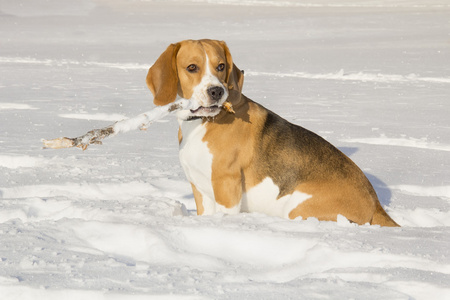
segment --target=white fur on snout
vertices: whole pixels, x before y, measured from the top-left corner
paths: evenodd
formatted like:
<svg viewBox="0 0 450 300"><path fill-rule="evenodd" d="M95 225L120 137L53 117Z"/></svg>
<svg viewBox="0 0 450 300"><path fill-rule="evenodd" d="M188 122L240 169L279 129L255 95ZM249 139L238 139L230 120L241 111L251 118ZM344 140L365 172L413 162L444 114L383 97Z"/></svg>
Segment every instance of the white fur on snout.
<svg viewBox="0 0 450 300"><path fill-rule="evenodd" d="M228 93L224 85L220 82L216 76L212 75L208 67L206 72L201 81L194 89L193 96L192 94L191 101L197 104L197 107L208 107L214 105L222 105L228 97ZM219 101L215 101L211 100L207 90L212 87L223 87L224 93Z"/></svg>

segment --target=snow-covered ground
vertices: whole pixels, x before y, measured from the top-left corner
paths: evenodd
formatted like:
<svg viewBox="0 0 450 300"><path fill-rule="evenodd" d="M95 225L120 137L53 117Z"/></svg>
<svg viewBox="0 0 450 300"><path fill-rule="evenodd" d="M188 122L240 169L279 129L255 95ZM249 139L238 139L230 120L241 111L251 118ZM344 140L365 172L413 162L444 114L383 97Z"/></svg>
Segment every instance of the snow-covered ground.
<svg viewBox="0 0 450 300"><path fill-rule="evenodd" d="M0 299L450 299L450 2L445 0L362 1L340 0L238 0L183 1L67 0L0 0ZM350 156L363 169L375 187L387 212L403 227L356 226L344 220L323 223L313 219L292 221L256 214L196 216L194 200L178 161L177 123L172 116L152 125L146 132L129 132L104 141L104 145L87 149L42 150L40 138L74 137L153 108L151 96L144 83L147 70L169 43L191 38L213 38L227 41L237 66L246 71L244 93L287 119L319 133Z"/></svg>

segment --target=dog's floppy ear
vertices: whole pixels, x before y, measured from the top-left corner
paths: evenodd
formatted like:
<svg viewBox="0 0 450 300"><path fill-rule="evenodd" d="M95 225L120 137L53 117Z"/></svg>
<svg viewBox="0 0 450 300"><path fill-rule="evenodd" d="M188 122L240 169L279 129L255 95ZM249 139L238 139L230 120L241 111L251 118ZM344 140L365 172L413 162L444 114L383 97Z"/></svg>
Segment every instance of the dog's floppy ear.
<svg viewBox="0 0 450 300"><path fill-rule="evenodd" d="M165 105L172 102L176 99L178 87L178 80L176 58L180 45L179 43L175 44L171 44L161 55L149 70L146 79L147 85L154 97L154 104L160 106Z"/></svg>
<svg viewBox="0 0 450 300"><path fill-rule="evenodd" d="M220 42L224 50L226 57L226 64L227 68L226 72L226 81L228 85L228 89L237 91L241 93L243 85L244 79L244 72L237 68L235 64L233 62L231 54L229 49L225 42L221 41L223 42Z"/></svg>

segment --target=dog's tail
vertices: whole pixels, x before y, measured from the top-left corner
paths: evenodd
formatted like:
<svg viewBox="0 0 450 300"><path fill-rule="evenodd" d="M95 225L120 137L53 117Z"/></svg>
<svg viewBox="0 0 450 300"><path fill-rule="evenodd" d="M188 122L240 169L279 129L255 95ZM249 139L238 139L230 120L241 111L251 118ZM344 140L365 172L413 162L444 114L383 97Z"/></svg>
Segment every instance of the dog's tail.
<svg viewBox="0 0 450 300"><path fill-rule="evenodd" d="M374 225L386 226L391 227L400 227L386 212L378 201L377 200L376 208L375 212L372 218L371 224Z"/></svg>

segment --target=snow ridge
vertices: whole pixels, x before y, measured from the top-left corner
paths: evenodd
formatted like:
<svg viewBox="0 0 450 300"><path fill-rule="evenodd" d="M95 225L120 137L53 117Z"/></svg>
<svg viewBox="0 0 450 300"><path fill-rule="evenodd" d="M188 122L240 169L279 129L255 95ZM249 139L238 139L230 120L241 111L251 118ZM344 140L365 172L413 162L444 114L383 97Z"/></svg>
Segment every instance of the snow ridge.
<svg viewBox="0 0 450 300"><path fill-rule="evenodd" d="M384 83L389 82L396 83L421 82L442 83L446 84L450 83L450 77L424 77L414 74L405 75L389 74L383 74L379 73L375 74L362 72L352 73L345 73L342 69L335 73L315 74L303 72L281 73L265 72L249 71L244 74L254 76L263 76L278 77L282 78L286 77L297 78L310 79L329 80L350 81L373 82L377 82Z"/></svg>
<svg viewBox="0 0 450 300"><path fill-rule="evenodd" d="M450 77L422 77L419 75L413 73L406 75L374 73L359 72L353 73L347 73L342 69L334 73L328 73L318 74L303 72L281 73L246 70L245 75L248 76L260 76L297 78L310 79L331 80L350 81L373 82L377 82L384 83L388 82L399 83L406 83L425 82L449 84L450 82ZM150 66L134 63L115 63L88 61L63 60L45 59L38 59L27 57L0 57L0 63L9 64L34 64L52 66L79 65L82 66L95 66L107 68L112 68L126 70L138 70L142 69L147 70Z"/></svg>
<svg viewBox="0 0 450 300"><path fill-rule="evenodd" d="M437 0L431 1L428 3L418 3L414 1L390 1L386 0L382 1L339 1L321 0L312 2L295 0L283 0L279 1L273 0L190 0L191 2L198 3L204 3L228 5L249 6L288 7L295 7L318 8L326 7L337 8L356 8L360 7L365 8L419 8L425 8L429 7L436 8L449 7L450 5L444 1ZM183 0L174 0L178 2Z"/></svg>
<svg viewBox="0 0 450 300"><path fill-rule="evenodd" d="M450 151L450 145L444 145L434 142L429 142L425 139L405 138L389 138L383 135L377 138L353 138L339 139L343 142L354 143L359 143L375 145L383 145L403 147L409 147L413 148L433 150L442 151Z"/></svg>

